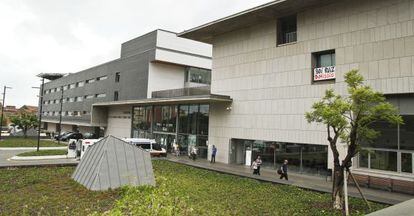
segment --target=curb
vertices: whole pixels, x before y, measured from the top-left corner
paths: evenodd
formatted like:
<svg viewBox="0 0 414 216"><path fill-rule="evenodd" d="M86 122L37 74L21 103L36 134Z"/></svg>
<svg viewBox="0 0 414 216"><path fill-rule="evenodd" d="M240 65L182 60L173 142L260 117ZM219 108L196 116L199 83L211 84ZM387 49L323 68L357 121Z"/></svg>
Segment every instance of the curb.
<svg viewBox="0 0 414 216"><path fill-rule="evenodd" d="M5 150L5 151L9 150L13 151L20 150L37 150L37 147L4 147L0 148L0 150ZM38 149L43 150L64 150L68 148L69 147L41 147Z"/></svg>
<svg viewBox="0 0 414 216"><path fill-rule="evenodd" d="M48 156L14 156L9 159L12 160L23 161L28 160L46 160L63 159L73 159L71 158L70 158L66 155L52 155Z"/></svg>

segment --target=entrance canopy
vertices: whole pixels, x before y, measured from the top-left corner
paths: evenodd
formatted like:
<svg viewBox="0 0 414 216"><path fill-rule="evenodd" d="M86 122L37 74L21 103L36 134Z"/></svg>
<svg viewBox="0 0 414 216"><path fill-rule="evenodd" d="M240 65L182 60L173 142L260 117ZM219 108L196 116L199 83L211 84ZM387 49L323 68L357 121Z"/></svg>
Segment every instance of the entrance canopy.
<svg viewBox="0 0 414 216"><path fill-rule="evenodd" d="M187 96L182 97L160 98L151 98L138 100L134 100L114 101L108 102L96 103L92 105L92 109L91 124L95 126L106 126L107 124L108 108L118 106L136 106L159 105L172 105L195 104L201 104L224 103L232 103L232 99L228 96L223 95L207 94L209 95Z"/></svg>

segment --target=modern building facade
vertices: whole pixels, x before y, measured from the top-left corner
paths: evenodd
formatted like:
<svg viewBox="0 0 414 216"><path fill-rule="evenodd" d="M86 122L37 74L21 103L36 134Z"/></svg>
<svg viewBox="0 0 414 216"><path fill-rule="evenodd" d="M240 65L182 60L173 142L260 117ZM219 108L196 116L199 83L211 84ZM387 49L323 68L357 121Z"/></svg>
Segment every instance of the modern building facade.
<svg viewBox="0 0 414 216"><path fill-rule="evenodd" d="M213 48L213 62L211 92L215 94L226 95L232 98L231 109L225 109L222 104L210 104L209 133L209 143L216 145L218 149L217 161L226 163L249 164L256 155L261 155L265 164L275 168L285 159L290 160L290 167L301 172L322 173L333 167L331 151L328 146L326 130L323 125L308 124L303 115L311 109L311 105L322 97L327 88L331 88L343 95L347 94L343 76L351 69L358 69L374 89L383 92L391 103L396 105L405 122L404 125L393 127L383 123L376 124L377 129L383 133L373 144L363 146L363 152L354 160L353 169L361 183L393 190L414 193L414 93L414 0L347 0L343 1L323 0L278 0L180 33L178 36L212 44ZM345 155L346 145L340 146L341 156Z"/></svg>
<svg viewBox="0 0 414 216"><path fill-rule="evenodd" d="M62 111L62 131L69 131L92 132L103 134L112 134L121 137L131 137L131 122L132 108L124 106L109 110L108 115L96 121L91 122L92 110L92 104L118 101L135 100L151 98L153 94L168 89L209 89L210 84L211 56L211 45L177 37L175 33L162 30L156 30L122 44L120 58L79 72L70 74L61 78L45 83L43 95L43 120L48 131L55 132L59 131L60 111Z"/></svg>

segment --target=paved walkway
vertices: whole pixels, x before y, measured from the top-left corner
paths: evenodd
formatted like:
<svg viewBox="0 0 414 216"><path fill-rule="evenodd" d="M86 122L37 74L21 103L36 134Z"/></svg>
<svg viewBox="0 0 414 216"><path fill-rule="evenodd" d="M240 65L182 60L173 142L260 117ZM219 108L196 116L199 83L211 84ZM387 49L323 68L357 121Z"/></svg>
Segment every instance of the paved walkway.
<svg viewBox="0 0 414 216"><path fill-rule="evenodd" d="M48 165L75 165L79 162L74 159L62 159L42 160L32 160L22 161L10 160L10 158L18 154L29 151L33 151L31 150L0 150L0 168L10 167L10 166L14 167L21 166L27 166Z"/></svg>
<svg viewBox="0 0 414 216"><path fill-rule="evenodd" d="M279 179L279 175L277 175L275 170L261 168L261 176L252 175L250 168L242 165L238 165L218 163L212 164L205 160L201 159L194 161L191 160L186 157L176 157L169 155L167 159L170 161L179 163L223 173L256 179L262 181L270 182L280 184L294 185L299 187L316 191L331 193L332 189L332 182L325 179L325 178L317 176L312 176L289 172L289 181ZM366 188L362 188L363 193L367 199L372 201L394 205L414 198L414 196L398 193ZM350 185L348 188L349 195L353 197L361 197L356 187Z"/></svg>

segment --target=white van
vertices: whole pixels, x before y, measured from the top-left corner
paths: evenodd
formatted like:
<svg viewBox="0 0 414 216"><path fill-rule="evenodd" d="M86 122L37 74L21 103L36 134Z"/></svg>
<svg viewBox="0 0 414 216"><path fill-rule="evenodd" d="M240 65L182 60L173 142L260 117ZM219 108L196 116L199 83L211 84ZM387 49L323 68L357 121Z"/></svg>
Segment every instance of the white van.
<svg viewBox="0 0 414 216"><path fill-rule="evenodd" d="M167 155L166 149L162 148L160 144L156 143L156 141L155 140L139 138L125 138L121 140L123 140L138 147L140 147L145 150L149 152L150 152L151 156L162 157L166 157Z"/></svg>
<svg viewBox="0 0 414 216"><path fill-rule="evenodd" d="M89 147L102 139L102 138L98 139L82 139L78 140L77 147L77 149L80 149L80 158L82 158L86 151Z"/></svg>

